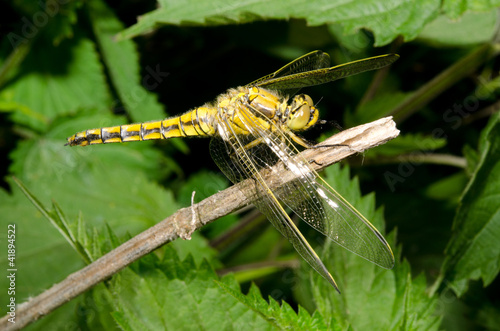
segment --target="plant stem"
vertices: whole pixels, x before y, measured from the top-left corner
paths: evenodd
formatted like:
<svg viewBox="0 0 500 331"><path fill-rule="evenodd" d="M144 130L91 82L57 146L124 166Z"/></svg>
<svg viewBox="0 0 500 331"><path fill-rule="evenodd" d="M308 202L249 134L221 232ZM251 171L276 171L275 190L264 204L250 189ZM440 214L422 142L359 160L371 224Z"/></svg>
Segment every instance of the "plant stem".
<svg viewBox="0 0 500 331"><path fill-rule="evenodd" d="M375 158L363 159L363 162L356 160L353 162L349 162L349 165L358 166L362 164L367 165L395 164L404 163L417 163L415 164L424 163L431 164L446 165L455 167L460 168L465 168L467 164L466 158L448 154L430 153L420 154L403 154L395 156L378 156Z"/></svg>
<svg viewBox="0 0 500 331"><path fill-rule="evenodd" d="M20 65L28 53L31 47L31 43L26 42L18 45L9 56L0 69L0 89L5 84L8 79L8 77L12 70Z"/></svg>
<svg viewBox="0 0 500 331"><path fill-rule="evenodd" d="M489 44L484 44L473 51L449 67L426 84L416 91L405 100L393 109L388 115L393 115L396 122L400 123L413 114L441 93L457 82L471 73L475 70L483 63L490 58L498 54L499 50Z"/></svg>

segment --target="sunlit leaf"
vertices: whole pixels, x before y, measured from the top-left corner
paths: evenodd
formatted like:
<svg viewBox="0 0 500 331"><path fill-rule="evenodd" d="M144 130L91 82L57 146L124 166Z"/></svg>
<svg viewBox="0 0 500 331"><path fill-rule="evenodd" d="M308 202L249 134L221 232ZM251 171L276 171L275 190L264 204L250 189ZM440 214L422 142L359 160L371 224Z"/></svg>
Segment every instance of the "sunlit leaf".
<svg viewBox="0 0 500 331"><path fill-rule="evenodd" d="M134 43L129 40L118 42L113 39L113 36L124 28L122 24L102 0L94 0L89 2L89 12L91 21L103 59L110 73L112 83L116 90L124 107L130 114L132 121L137 122L143 122L163 118L165 115L162 105L158 103L156 95L152 93L168 77L169 73L158 67L147 67L143 77L140 76L139 57Z"/></svg>
<svg viewBox="0 0 500 331"><path fill-rule="evenodd" d="M478 0L464 1L444 0L443 3L443 10L450 18L457 19L461 15L467 11L471 11L482 12L490 10L496 6L500 5L500 1L496 0Z"/></svg>
<svg viewBox="0 0 500 331"><path fill-rule="evenodd" d="M2 94L7 96L19 104L19 111L14 112L12 118L16 122L28 126L38 131L45 131L51 121L59 116L71 114L82 108L91 109L107 109L111 104L110 98L101 65L92 40L79 36L72 39L63 41L59 46L45 45L40 42L33 45L31 51L25 59L21 68L17 73L17 77L4 89ZM30 111L23 111L21 107L25 107Z"/></svg>
<svg viewBox="0 0 500 331"><path fill-rule="evenodd" d="M165 1L159 1L159 8L152 12L140 17L138 23L118 35L120 39L129 38L149 32L158 27L165 24L194 26L207 25L219 25L248 23L259 20L303 18L312 26L335 23L343 25L345 33L350 34L363 27L374 32L376 40L376 45L384 45L390 42L399 35L403 35L407 41L415 38L426 23L436 17L439 11L439 1L427 0L416 3L401 0L397 0L388 2L380 0L368 6L356 1L312 1L297 0L285 2L281 1L263 2L228 2L223 0L208 2L195 2L190 0L180 1Z"/></svg>
<svg viewBox="0 0 500 331"><path fill-rule="evenodd" d="M121 327L129 330L160 329L183 329L187 328L213 330L218 329L236 329L243 330L250 329L269 330L274 329L273 324L238 301L215 283L218 278L207 262L202 262L198 267L190 256L181 261L173 249L167 248L165 258L161 263L150 258L148 263L141 262L137 263L138 268L127 269L114 278L110 285L111 303L116 310L112 315ZM228 277L222 282L234 291L239 291L237 284ZM102 287L99 291L109 291ZM99 292L94 296L103 296Z"/></svg>

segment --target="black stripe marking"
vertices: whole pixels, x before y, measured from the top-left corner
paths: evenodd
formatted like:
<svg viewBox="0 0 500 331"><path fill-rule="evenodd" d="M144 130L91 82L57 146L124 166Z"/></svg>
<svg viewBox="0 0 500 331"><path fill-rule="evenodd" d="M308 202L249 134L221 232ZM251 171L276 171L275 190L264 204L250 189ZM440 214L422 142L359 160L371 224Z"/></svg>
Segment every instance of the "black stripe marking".
<svg viewBox="0 0 500 331"><path fill-rule="evenodd" d="M115 138L119 138L121 141L121 133L122 132L119 133L115 132L111 133L107 131L102 131L101 129L101 138L103 141L103 143L106 143L106 140L114 139ZM120 130L121 131L121 128Z"/></svg>
<svg viewBox="0 0 500 331"><path fill-rule="evenodd" d="M198 123L200 129L203 134L204 135L208 135L207 131L206 133L205 131L201 125L199 125L199 123L204 123L200 121L199 115L198 113L199 109L197 109L196 112L196 122Z"/></svg>
<svg viewBox="0 0 500 331"><path fill-rule="evenodd" d="M165 128L164 129L166 133L167 133L172 130L176 129L180 129L179 128L177 124L174 124L169 126Z"/></svg>
<svg viewBox="0 0 500 331"><path fill-rule="evenodd" d="M196 111L191 112L191 124L198 135L202 135L203 134L203 130L202 129L200 134L200 131L198 129L199 125L198 116L198 109L194 110ZM197 113L196 114L196 119L193 120L193 112Z"/></svg>
<svg viewBox="0 0 500 331"><path fill-rule="evenodd" d="M158 128L153 128L149 129L145 129L144 132L145 135L148 135L152 133L159 133L160 131L160 129Z"/></svg>
<svg viewBox="0 0 500 331"><path fill-rule="evenodd" d="M124 135L123 132L121 135L122 139L139 135L141 133L138 131L126 131Z"/></svg>
<svg viewBox="0 0 500 331"><path fill-rule="evenodd" d="M74 143L71 145L81 145L85 140L89 145L89 141L87 137L86 136L84 137L75 137Z"/></svg>
<svg viewBox="0 0 500 331"><path fill-rule="evenodd" d="M88 134L86 135L86 139L90 144L90 142L95 140L100 139L100 135L96 134Z"/></svg>
<svg viewBox="0 0 500 331"><path fill-rule="evenodd" d="M179 126L180 131L183 136L187 136L186 132L184 130L183 122L181 118L181 117L178 118Z"/></svg>
<svg viewBox="0 0 500 331"><path fill-rule="evenodd" d="M163 123L164 121L159 122L161 123L160 128L160 134L161 134L163 139L166 139L165 134L165 129L163 125Z"/></svg>

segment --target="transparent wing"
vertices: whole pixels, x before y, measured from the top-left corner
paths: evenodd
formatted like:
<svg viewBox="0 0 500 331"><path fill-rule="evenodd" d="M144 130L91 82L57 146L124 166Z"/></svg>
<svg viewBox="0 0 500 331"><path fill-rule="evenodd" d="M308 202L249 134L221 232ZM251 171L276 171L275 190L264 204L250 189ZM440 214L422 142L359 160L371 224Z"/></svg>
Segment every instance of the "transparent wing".
<svg viewBox="0 0 500 331"><path fill-rule="evenodd" d="M271 130L261 125L244 107L240 107L240 112L235 115L253 135L247 136L234 136L230 123L221 118L224 128L227 132L225 140L219 139L213 140L211 146L212 157L228 178L235 183L252 177L251 185L246 192L259 210L264 213L275 227L287 238L306 261L335 287L335 282L319 258L286 213L286 208L290 209L302 220L340 245L354 253L384 268L393 268L394 259L391 249L380 233L357 211L319 176L304 159L296 155L297 151L284 131L274 126ZM272 166L280 160L288 172L280 173L279 179L267 180L264 172L272 171ZM249 149L244 147L255 138L259 138L264 142Z"/></svg>
<svg viewBox="0 0 500 331"><path fill-rule="evenodd" d="M210 149L212 157L223 173L234 183L236 183L248 178L254 179L248 182L249 186L245 188L244 192L252 200L254 204L269 220L273 225L284 237L288 239L299 254L323 277L339 292L338 286L335 281L313 249L290 218L276 196L272 191L268 183L264 179L259 171L266 168L271 169L269 166L274 158L265 147L266 145L261 144L249 150L245 148L246 144L252 141L248 136L235 136L230 124L222 120L220 125L225 127L228 131L227 139L216 137L211 140Z"/></svg>
<svg viewBox="0 0 500 331"><path fill-rule="evenodd" d="M302 220L341 246L358 255L382 267L390 269L394 264L394 257L389 245L380 233L372 224L329 185L311 168L308 162L297 154L297 150L284 131L278 128L274 130L264 130L258 126L254 128L255 133L264 138L267 146L272 153L260 153L264 155L275 155L293 175L294 180L282 183L279 188L275 190L277 198L282 204L289 208ZM266 161L272 159L268 156Z"/></svg>
<svg viewBox="0 0 500 331"><path fill-rule="evenodd" d="M287 199L291 194L285 194L283 200L300 218L318 231L322 233L339 245L367 260L387 269L391 269L394 265L394 257L391 248L384 238L376 228L346 200L318 175L316 175L316 179L312 184L308 179L306 185L299 181L298 185L294 183L294 187L287 187L286 191L290 190L295 190L299 196L307 196L307 199L303 200L298 203L294 200Z"/></svg>
<svg viewBox="0 0 500 331"><path fill-rule="evenodd" d="M266 82L270 81L276 78L282 77L323 68L328 68L330 65L330 58L328 54L323 52L319 50L316 50L300 57L289 63L281 68L275 72L261 78L247 85L248 86L261 86Z"/></svg>
<svg viewBox="0 0 500 331"><path fill-rule="evenodd" d="M396 54L389 54L378 56L351 62L328 68L320 68L312 70L299 70L295 71L285 69L289 66L293 67L295 61L299 61L303 58L298 59L276 72L278 73L290 73L287 75L280 75L274 76L276 73L266 76L250 84L275 90L282 90L299 89L304 87L322 84L371 70L379 69L395 62L400 57ZM308 53L306 57L313 53Z"/></svg>

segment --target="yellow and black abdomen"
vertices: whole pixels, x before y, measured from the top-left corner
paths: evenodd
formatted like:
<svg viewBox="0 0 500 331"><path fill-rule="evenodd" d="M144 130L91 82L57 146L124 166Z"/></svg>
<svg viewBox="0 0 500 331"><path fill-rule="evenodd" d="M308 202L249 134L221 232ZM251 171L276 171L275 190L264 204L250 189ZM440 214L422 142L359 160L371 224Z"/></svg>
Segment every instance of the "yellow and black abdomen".
<svg viewBox="0 0 500 331"><path fill-rule="evenodd" d="M77 133L67 139L67 145L74 146L84 146L96 144L100 144L148 140L167 139L176 137L199 136L212 136L215 132L214 124L217 110L210 107L199 107L180 116L159 121L141 123L92 129Z"/></svg>

